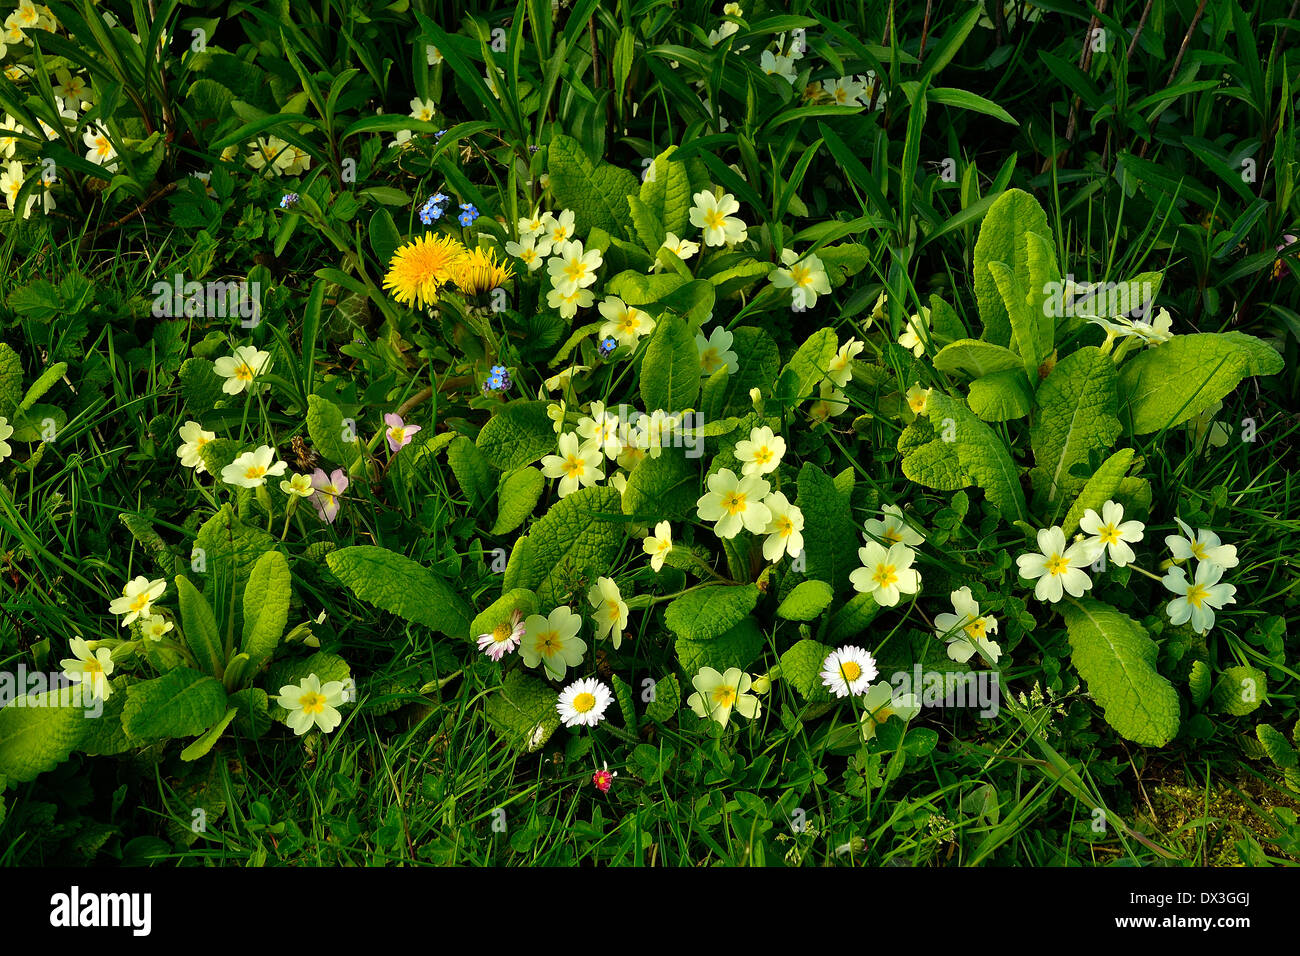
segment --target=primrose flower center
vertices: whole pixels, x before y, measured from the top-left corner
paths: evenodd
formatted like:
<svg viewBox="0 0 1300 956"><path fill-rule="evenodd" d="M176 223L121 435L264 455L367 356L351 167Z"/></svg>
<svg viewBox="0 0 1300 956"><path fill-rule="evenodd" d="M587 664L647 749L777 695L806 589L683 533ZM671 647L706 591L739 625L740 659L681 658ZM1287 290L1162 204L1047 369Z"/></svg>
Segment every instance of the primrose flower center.
<svg viewBox="0 0 1300 956"><path fill-rule="evenodd" d="M240 363L235 369L235 376L238 380L247 382L252 381L254 374L250 366L246 363Z"/></svg>
<svg viewBox="0 0 1300 956"><path fill-rule="evenodd" d="M716 370L721 365L721 360L717 349L713 347L706 348L701 356L701 363L703 368L707 371L711 372Z"/></svg>
<svg viewBox="0 0 1300 956"><path fill-rule="evenodd" d="M883 540L891 544L900 543L903 539L902 533L899 529L892 527L888 527L882 535Z"/></svg>
<svg viewBox="0 0 1300 956"><path fill-rule="evenodd" d="M1057 576L1065 574L1069 569L1069 564L1063 556L1058 554L1054 554L1046 560L1045 565L1046 570L1053 576Z"/></svg>
<svg viewBox="0 0 1300 956"><path fill-rule="evenodd" d="M636 331L639 326L639 320L634 312L629 311L621 318L620 330L626 333L630 333Z"/></svg>
<svg viewBox="0 0 1300 956"><path fill-rule="evenodd" d="M565 276L576 283L587 277L588 269L586 264L580 260L573 260L565 267Z"/></svg>
<svg viewBox="0 0 1300 956"><path fill-rule="evenodd" d="M585 713L591 711L596 704L596 699L594 695L588 692L584 692L575 696L572 703L573 709L579 713Z"/></svg>
<svg viewBox="0 0 1300 956"><path fill-rule="evenodd" d="M83 670L86 674L92 677L98 676L103 674L103 667L96 658L93 657L84 662Z"/></svg>
<svg viewBox="0 0 1300 956"><path fill-rule="evenodd" d="M134 597L130 606L132 611L139 612L148 604L149 600L148 592L146 591Z"/></svg>
<svg viewBox="0 0 1300 956"><path fill-rule="evenodd" d="M767 446L763 446L754 453L754 461L760 465L764 465L771 461L773 455L771 451Z"/></svg>
<svg viewBox="0 0 1300 956"><path fill-rule="evenodd" d="M794 532L793 523L789 517L784 515L776 518L776 524L777 534L783 538L789 537Z"/></svg>
<svg viewBox="0 0 1300 956"><path fill-rule="evenodd" d="M722 500L722 507L731 515L735 515L746 510L746 495L733 491L724 496Z"/></svg>
<svg viewBox="0 0 1300 956"><path fill-rule="evenodd" d="M326 703L326 699L323 695L312 692L307 692L301 696L299 700L302 710L309 714L314 714L322 712Z"/></svg>
<svg viewBox="0 0 1300 956"><path fill-rule="evenodd" d="M1117 528L1113 525L1105 525L1099 531L1099 537L1102 542L1108 545L1119 542L1119 533Z"/></svg>
<svg viewBox="0 0 1300 956"><path fill-rule="evenodd" d="M520 254L521 260L527 265L531 265L537 258L537 251L533 248L530 247L523 250Z"/></svg>
<svg viewBox="0 0 1300 956"><path fill-rule="evenodd" d="M541 655L549 657L557 653L561 650L561 644L558 632L554 631L547 631L538 635L535 647L536 651Z"/></svg>
<svg viewBox="0 0 1300 956"><path fill-rule="evenodd" d="M605 602L605 607L606 613L612 620L616 620L620 615L619 601L611 599Z"/></svg>
<svg viewBox="0 0 1300 956"><path fill-rule="evenodd" d="M897 570L894 565L880 564L877 567L872 577L879 587L886 587L894 585L898 580Z"/></svg>
<svg viewBox="0 0 1300 956"><path fill-rule="evenodd" d="M255 480L262 477L266 474L267 469L259 465L253 465L246 469L245 474L245 478L251 480Z"/></svg>
<svg viewBox="0 0 1300 956"><path fill-rule="evenodd" d="M100 136L95 138L96 151L101 156L105 156L111 151L111 145L106 137Z"/></svg>
<svg viewBox="0 0 1300 956"><path fill-rule="evenodd" d="M981 617L965 627L965 632L967 636L973 640L982 640L985 638L987 625L985 619Z"/></svg>
<svg viewBox="0 0 1300 956"><path fill-rule="evenodd" d="M1193 584L1188 590L1185 597L1189 604L1198 609L1202 608L1203 604L1209 595L1208 589L1199 584Z"/></svg>
<svg viewBox="0 0 1300 956"><path fill-rule="evenodd" d="M719 230L724 229L724 215L719 211L715 209L705 214L706 228L714 230Z"/></svg>
<svg viewBox="0 0 1300 956"><path fill-rule="evenodd" d="M1191 553L1199 560L1206 560L1206 551L1203 543L1198 540L1193 540L1191 543Z"/></svg>
<svg viewBox="0 0 1300 956"><path fill-rule="evenodd" d="M812 280L812 272L808 267L797 264L791 267L791 275L794 282L797 286L804 287L810 285Z"/></svg>
<svg viewBox="0 0 1300 956"><path fill-rule="evenodd" d="M862 674L861 668L856 662L850 661L845 661L841 663L841 673L846 681L851 682L858 680Z"/></svg>
<svg viewBox="0 0 1300 956"><path fill-rule="evenodd" d="M567 476L575 478L581 478L585 471L585 462L581 457L570 455L565 459L564 469Z"/></svg>
<svg viewBox="0 0 1300 956"><path fill-rule="evenodd" d="M737 696L735 687L730 685L721 685L712 691L712 699L717 706L722 707L729 707L733 705Z"/></svg>

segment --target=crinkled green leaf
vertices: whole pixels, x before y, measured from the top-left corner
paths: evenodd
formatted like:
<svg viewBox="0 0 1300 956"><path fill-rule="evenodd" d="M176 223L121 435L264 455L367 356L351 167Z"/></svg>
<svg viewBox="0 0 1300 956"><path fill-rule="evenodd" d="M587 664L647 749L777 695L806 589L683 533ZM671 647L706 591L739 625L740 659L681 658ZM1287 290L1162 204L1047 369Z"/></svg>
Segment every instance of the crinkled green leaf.
<svg viewBox="0 0 1300 956"><path fill-rule="evenodd" d="M552 138L548 151L549 187L559 207L571 209L575 212L575 224L579 233L585 235L591 228L601 228L613 235L628 238L631 233L631 219L626 197L641 192L637 177L629 171L604 163L594 163L585 153L577 140L565 135L557 135Z"/></svg>
<svg viewBox="0 0 1300 956"><path fill-rule="evenodd" d="M804 549L807 575L825 582L838 590L846 588L852 571L859 565L857 551L860 546L856 524L852 517L849 497L838 490L832 478L811 462L805 462L799 472L797 504L804 517Z"/></svg>
<svg viewBox="0 0 1300 956"><path fill-rule="evenodd" d="M1179 704L1176 690L1156 669L1157 647L1140 624L1108 604L1088 598L1060 605L1067 627L1074 665L1087 683L1088 692L1102 706L1107 723L1127 739L1148 746L1162 747L1173 738L1179 728Z"/></svg>
<svg viewBox="0 0 1300 956"><path fill-rule="evenodd" d="M1042 311L1036 311L1031 307L1028 287L1017 276L1010 265L1002 262L988 262L987 268L993 279L1003 300L1012 329L1012 342L1022 358L1023 367L1032 380L1037 381L1039 366L1052 350L1052 319Z"/></svg>
<svg viewBox="0 0 1300 956"><path fill-rule="evenodd" d="M787 620L798 621L810 621L815 619L829 606L834 596L833 590L828 583L820 580L806 580L797 585L781 602L776 611L777 616Z"/></svg>
<svg viewBox="0 0 1300 956"><path fill-rule="evenodd" d="M275 547L276 539L263 530L243 523L235 515L228 502L211 518L200 527L194 543L195 552L202 548L202 572L229 583L246 581L252 567L263 554ZM200 556L194 552L191 563Z"/></svg>
<svg viewBox="0 0 1300 956"><path fill-rule="evenodd" d="M489 464L483 454L472 440L464 435L458 435L448 444L446 454L447 460L457 481L470 504L476 507L487 501L495 486Z"/></svg>
<svg viewBox="0 0 1300 956"><path fill-rule="evenodd" d="M185 642L200 667L207 673L219 677L224 668L225 659L223 640L210 604L185 576L179 575L175 578L182 626Z"/></svg>
<svg viewBox="0 0 1300 956"><path fill-rule="evenodd" d="M207 754L239 712L239 707L230 707L221 719L196 740L181 751L180 757L184 761L194 761Z"/></svg>
<svg viewBox="0 0 1300 956"><path fill-rule="evenodd" d="M710 666L722 673L732 667L746 669L759 657L765 646L765 641L756 621L751 617L745 617L728 630L710 640L694 641L678 638L674 644L680 667L689 676L694 676L702 666Z"/></svg>
<svg viewBox="0 0 1300 956"><path fill-rule="evenodd" d="M1238 665L1224 669L1213 689L1213 698L1217 710L1235 716L1245 716L1258 709L1267 698L1267 677L1263 670L1247 665Z"/></svg>
<svg viewBox="0 0 1300 956"><path fill-rule="evenodd" d="M58 362L45 370L28 389L21 402L15 410L15 415L33 407L41 397L45 395L66 373L68 367L66 362Z"/></svg>
<svg viewBox="0 0 1300 956"><path fill-rule="evenodd" d="M694 407L700 389L700 359L694 336L686 322L674 315L661 315L649 340L640 371L640 393L647 411L661 410L675 412Z"/></svg>
<svg viewBox="0 0 1300 956"><path fill-rule="evenodd" d="M662 520L676 521L687 517L693 510L699 496L702 469L699 459L688 458L684 448L664 448L658 458L646 457L630 473L622 499L622 511L643 523L652 525Z"/></svg>
<svg viewBox="0 0 1300 956"><path fill-rule="evenodd" d="M354 426L346 426L341 410L332 401L313 394L308 399L308 408L306 418L307 427L313 446L325 459L338 465L348 466L362 453Z"/></svg>
<svg viewBox="0 0 1300 956"><path fill-rule="evenodd" d="M1036 465L1031 474L1037 508L1046 514L1046 524L1053 524L1066 503L1079 494L1087 480L1070 473L1075 464L1088 462L1092 454L1103 452L1111 446L1122 430L1116 415L1115 371L1112 359L1093 346L1078 350L1060 361L1037 391L1039 409L1029 432Z"/></svg>
<svg viewBox="0 0 1300 956"><path fill-rule="evenodd" d="M1092 509L1100 513L1102 506L1116 495L1134 458L1134 449L1124 448L1112 454L1086 483L1068 512L1061 527L1068 539L1073 535L1087 510Z"/></svg>
<svg viewBox="0 0 1300 956"><path fill-rule="evenodd" d="M1028 518L1018 469L1001 438L985 423L979 420L962 402L936 390L928 400L929 417L940 438L929 447L943 446L945 434L951 434L961 470L983 489L989 501L1010 520ZM911 456L903 463L905 475L912 477L908 464Z"/></svg>
<svg viewBox="0 0 1300 956"><path fill-rule="evenodd" d="M504 679L502 688L487 699L485 714L493 729L513 748L528 752L539 750L560 726L560 718L556 709L557 693L541 680L518 669L509 672Z"/></svg>
<svg viewBox="0 0 1300 956"><path fill-rule="evenodd" d="M1209 666L1204 660L1198 659L1193 662L1188 679L1194 705L1199 708L1208 700L1212 690L1212 678Z"/></svg>
<svg viewBox="0 0 1300 956"><path fill-rule="evenodd" d="M498 512L490 534L501 535L513 531L521 525L533 511L545 488L546 480L539 469L524 467L503 474L498 485Z"/></svg>
<svg viewBox="0 0 1300 956"><path fill-rule="evenodd" d="M674 718L682 703L681 689L676 675L669 674L655 682L653 699L646 705L646 716L652 720L662 723Z"/></svg>
<svg viewBox="0 0 1300 956"><path fill-rule="evenodd" d="M704 384L700 410L707 421L715 421L728 415L743 412L752 408L751 389L756 387L769 392L780 367L779 353L776 343L767 331L758 327L741 326L733 330L733 350L737 356L738 368L733 374L720 370Z"/></svg>
<svg viewBox="0 0 1300 956"><path fill-rule="evenodd" d="M608 486L593 486L580 489L555 503L530 529L532 558L541 575L535 589L542 606L554 607L567 599L584 579L607 573L622 544L624 536L622 523L614 520L622 516L620 496L617 490Z"/></svg>
<svg viewBox="0 0 1300 956"><path fill-rule="evenodd" d="M971 383L968 398L969 407L982 420L992 422L1010 421L1028 415L1034 402L1023 369L1009 369L982 376Z"/></svg>
<svg viewBox="0 0 1300 956"><path fill-rule="evenodd" d="M243 594L243 631L240 651L249 655L248 672L254 673L271 657L285 630L292 596L291 577L287 561L280 552L270 551L263 555L254 566Z"/></svg>
<svg viewBox="0 0 1300 956"><path fill-rule="evenodd" d="M470 608L461 596L440 576L404 555L376 546L362 545L342 549L328 554L325 561L336 577L362 600L405 619L432 628L449 637L465 638L470 620Z"/></svg>
<svg viewBox="0 0 1300 956"><path fill-rule="evenodd" d="M805 699L811 702L824 703L834 699L821 680L820 673L827 657L835 648L804 638L783 653L780 659L781 677Z"/></svg>
<svg viewBox="0 0 1300 956"><path fill-rule="evenodd" d="M795 401L810 397L816 392L819 385L825 378L830 365L838 350L838 342L834 328L822 328L810 335L791 358L785 369L794 376L795 386L793 394L779 396L783 399Z"/></svg>
<svg viewBox="0 0 1300 956"><path fill-rule="evenodd" d="M1300 755L1290 744L1285 735L1266 723L1262 723L1256 726L1256 736L1271 761L1280 769L1295 769L1300 763Z"/></svg>
<svg viewBox="0 0 1300 956"><path fill-rule="evenodd" d="M983 341L970 339L960 339L945 346L935 355L934 364L936 368L948 374L957 375L972 379L1011 369L1023 369L1023 362L1020 356L1008 348Z"/></svg>
<svg viewBox="0 0 1300 956"><path fill-rule="evenodd" d="M1195 417L1225 397L1255 368L1277 370L1279 359L1271 361L1252 345L1242 343L1248 336L1237 338L1221 333L1200 333L1180 336L1126 360L1120 370L1118 382L1119 416L1131 434L1142 435L1178 425Z"/></svg>
<svg viewBox="0 0 1300 956"><path fill-rule="evenodd" d="M19 698L0 708L0 774L12 781L27 782L62 763L79 745L88 729L86 705L82 703L83 688L77 685Z"/></svg>
<svg viewBox="0 0 1300 956"><path fill-rule="evenodd" d="M740 585L711 585L688 591L669 603L664 617L665 625L681 639L696 642L704 642L720 636L749 614L756 605L759 591L754 584Z"/></svg>
<svg viewBox="0 0 1300 956"><path fill-rule="evenodd" d="M1021 189L1009 189L991 204L981 225L974 252L974 284L980 318L984 328L983 339L996 345L1009 346L1012 341L1011 321L989 264L999 262L1008 265L1021 288L1029 288L1031 281L1027 239L1028 233L1035 233L1051 241L1052 234L1044 210L1033 196Z"/></svg>
<svg viewBox="0 0 1300 956"><path fill-rule="evenodd" d="M129 735L144 741L153 741L199 735L221 719L227 708L227 695L220 681L182 665L155 679L132 683L126 690L127 699L123 712L123 727Z"/></svg>
<svg viewBox="0 0 1300 956"><path fill-rule="evenodd" d="M855 595L833 614L826 630L825 636L828 641L837 644L863 633L879 613L879 607L871 594L861 593Z"/></svg>
<svg viewBox="0 0 1300 956"><path fill-rule="evenodd" d="M20 358L10 346L0 342L0 415L10 417L21 399L22 393L23 370Z"/></svg>
<svg viewBox="0 0 1300 956"><path fill-rule="evenodd" d="M547 414L548 401L519 400L510 402L501 407L482 428L475 443L489 465L501 471L511 471L532 463L555 450L557 442L554 424Z"/></svg>

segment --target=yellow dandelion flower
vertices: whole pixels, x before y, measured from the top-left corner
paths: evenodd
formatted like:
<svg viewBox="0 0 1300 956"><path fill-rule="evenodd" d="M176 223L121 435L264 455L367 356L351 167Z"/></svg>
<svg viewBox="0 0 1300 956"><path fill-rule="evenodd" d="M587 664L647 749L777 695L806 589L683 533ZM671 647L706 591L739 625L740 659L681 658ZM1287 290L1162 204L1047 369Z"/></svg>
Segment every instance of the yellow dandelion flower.
<svg viewBox="0 0 1300 956"><path fill-rule="evenodd" d="M418 308L433 304L441 285L454 277L461 261L467 254L465 247L455 239L444 236L424 235L396 249L382 284L385 290L389 290L398 302Z"/></svg>
<svg viewBox="0 0 1300 956"><path fill-rule="evenodd" d="M467 294L478 294L500 287L514 275L509 265L498 262L494 251L476 248L462 258L458 264L454 278L456 285Z"/></svg>

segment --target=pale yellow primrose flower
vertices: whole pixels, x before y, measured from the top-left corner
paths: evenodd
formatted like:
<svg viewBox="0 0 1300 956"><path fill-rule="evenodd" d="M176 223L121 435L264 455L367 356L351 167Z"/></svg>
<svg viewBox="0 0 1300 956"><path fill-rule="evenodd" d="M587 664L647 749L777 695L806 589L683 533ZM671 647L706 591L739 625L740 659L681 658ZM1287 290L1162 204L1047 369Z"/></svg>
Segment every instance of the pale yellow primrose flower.
<svg viewBox="0 0 1300 956"><path fill-rule="evenodd" d="M530 615L525 622L525 635L519 649L524 665L531 668L543 664L547 674L557 680L562 680L568 667L575 667L580 664L588 645L577 636L582 626L582 618L565 605L552 610L548 616L538 614Z"/></svg>
<svg viewBox="0 0 1300 956"><path fill-rule="evenodd" d="M661 570L667 555L673 549L670 523L666 521L661 521L655 526L653 535L647 535L643 540L643 551L650 556L652 569L657 573Z"/></svg>
<svg viewBox="0 0 1300 956"><path fill-rule="evenodd" d="M582 487L589 487L604 476L603 466L604 456L600 447L590 441L580 445L577 434L573 432L561 434L558 443L559 455L547 455L541 461L543 475L549 478L559 478L558 494L562 498Z"/></svg>
<svg viewBox="0 0 1300 956"><path fill-rule="evenodd" d="M114 666L109 649L103 646L92 652L86 640L75 636L70 642L70 649L74 657L62 659L60 665L64 674L69 680L80 683L89 688L92 697L105 700L111 695L112 688L108 681L108 675L112 673Z"/></svg>
<svg viewBox="0 0 1300 956"><path fill-rule="evenodd" d="M153 602L160 598L167 588L165 579L150 580L144 576L138 576L124 586L121 597L111 600L109 607L110 614L125 614L120 626L127 626L139 618L143 618L149 616Z"/></svg>
<svg viewBox="0 0 1300 956"><path fill-rule="evenodd" d="M751 677L734 666L722 674L713 668L704 666L691 681L697 691L688 697L687 704L698 717L714 720L724 727L728 724L732 710L749 719L755 719L761 714L761 702L750 692L753 683Z"/></svg>
<svg viewBox="0 0 1300 956"><path fill-rule="evenodd" d="M596 639L609 636L616 650L620 647L624 630L627 625L629 613L628 605L624 602L617 584L609 577L599 577L596 583L588 590L588 599L594 609L592 617L596 627Z"/></svg>
<svg viewBox="0 0 1300 956"><path fill-rule="evenodd" d="M322 685L317 675L313 673L304 678L298 685L285 685L281 687L276 703L290 712L284 722L300 737L314 726L318 726L324 733L332 732L343 720L337 708L345 702L343 681L331 681Z"/></svg>
<svg viewBox="0 0 1300 956"><path fill-rule="evenodd" d="M697 511L701 520L715 522L714 530L719 538L733 538L744 528L755 534L763 534L771 520L771 510L762 502L771 488L768 482L757 476L738 477L729 469L721 469L707 479L708 491L697 500Z"/></svg>

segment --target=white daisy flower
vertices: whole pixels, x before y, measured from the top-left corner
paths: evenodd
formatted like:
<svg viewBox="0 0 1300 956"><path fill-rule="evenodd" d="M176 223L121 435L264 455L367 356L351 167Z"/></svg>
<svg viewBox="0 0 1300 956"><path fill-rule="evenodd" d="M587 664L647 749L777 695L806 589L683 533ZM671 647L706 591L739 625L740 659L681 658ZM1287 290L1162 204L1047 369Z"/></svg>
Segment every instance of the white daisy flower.
<svg viewBox="0 0 1300 956"><path fill-rule="evenodd" d="M573 682L561 691L556 702L556 709L566 727L582 726L595 727L601 720L612 699L612 693L604 683L594 678L585 678Z"/></svg>
<svg viewBox="0 0 1300 956"><path fill-rule="evenodd" d="M824 661L820 675L823 685L838 698L860 695L866 691L868 686L878 673L876 662L871 654L860 647L849 645L837 649L831 652Z"/></svg>

